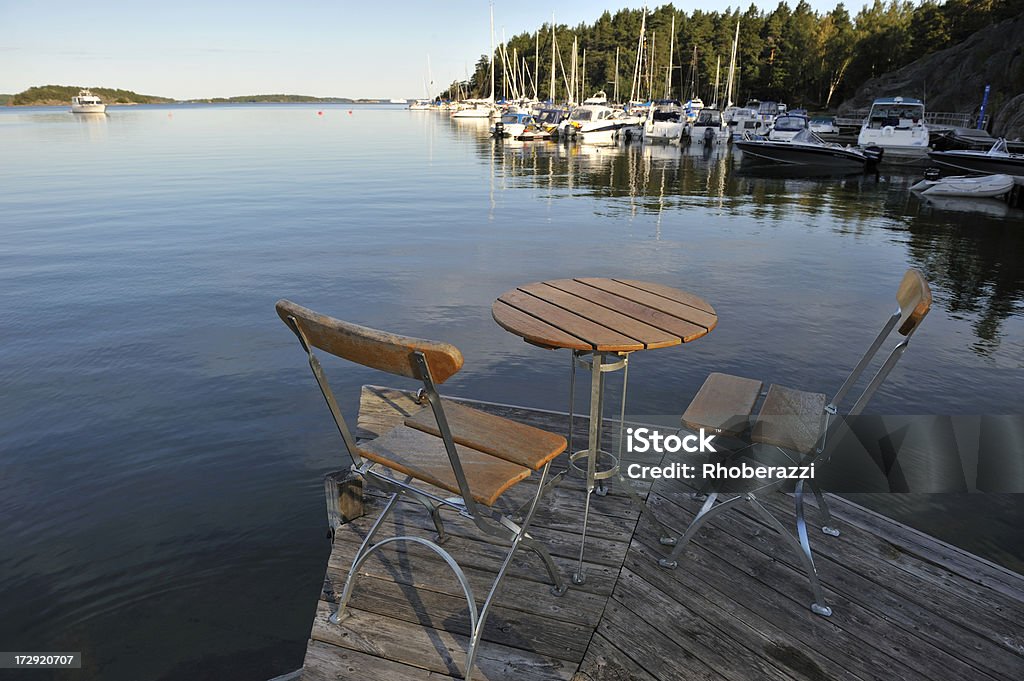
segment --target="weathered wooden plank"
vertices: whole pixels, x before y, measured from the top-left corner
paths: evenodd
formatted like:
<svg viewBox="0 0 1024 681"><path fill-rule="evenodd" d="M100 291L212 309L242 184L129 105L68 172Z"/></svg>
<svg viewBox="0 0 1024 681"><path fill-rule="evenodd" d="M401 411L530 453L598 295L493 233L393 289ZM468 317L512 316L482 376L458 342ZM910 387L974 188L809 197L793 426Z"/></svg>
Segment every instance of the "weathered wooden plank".
<svg viewBox="0 0 1024 681"><path fill-rule="evenodd" d="M476 541L450 534L444 548L464 567L472 567L485 571L492 571L496 573L507 552L505 548L480 541ZM436 565L447 574L447 567L436 555L424 547L414 544L400 545L393 543L378 550L374 555L390 561L392 565L407 565L417 561L425 565ZM538 590L546 589L549 583L547 573L538 557L532 552L521 548L516 552L508 571L508 575L538 583ZM610 594L618 571L617 567L584 561L588 576L586 584L579 587L583 590L602 595ZM566 578L575 570L576 561L572 558L552 556L555 565ZM355 543L355 537L345 532L335 542ZM415 532L422 536L423 532Z"/></svg>
<svg viewBox="0 0 1024 681"><path fill-rule="evenodd" d="M615 310L632 318L669 333L682 339L691 339L706 334L706 328L701 326L620 296L571 279L563 279L544 282L549 286L587 299L595 303Z"/></svg>
<svg viewBox="0 0 1024 681"><path fill-rule="evenodd" d="M965 645L978 643L966 632L943 626L941 618L924 614L909 603L869 583L859 583L849 570L838 564L823 564L819 560L818 571L835 614L828 622L840 627L848 640L859 640L876 652L875 659L885 668L884 658L888 655L890 664L910 664L916 672L921 672L930 678L990 678L980 672L978 665L970 665L942 650L952 642ZM774 592L778 601L789 600L805 605L812 600L808 581L796 558L775 532L756 523L741 511L721 516L720 521L705 526L698 535L700 544L722 561L747 573L760 588ZM859 602L850 599L851 594L870 603L877 599L892 606L873 612ZM936 646L927 642L929 627L941 627ZM917 631L909 632L893 623L914 622L917 610ZM690 555L700 555L688 548L682 557L680 569L686 569ZM857 646L852 644L840 646L840 650L856 650ZM891 623L880 628L881 616ZM733 534L738 532L743 531L742 538Z"/></svg>
<svg viewBox="0 0 1024 681"><path fill-rule="evenodd" d="M1019 620L1006 619L995 614L992 609L968 601L959 592L942 589L893 566L883 556L867 554L849 542L823 537L811 544L818 559L819 574L827 569L830 586L855 606L846 606L866 623L877 617L884 617L902 628L909 636L930 644L940 651L929 657L942 661L943 668L954 669L964 666L957 661L962 660L973 667L961 670L967 675L980 675L981 671L996 678L1015 679L1017 670L1024 668L1024 627ZM731 526L722 525L727 531L749 541L767 555L798 568L799 562L769 533L762 532L753 518L741 512ZM792 511L784 506L776 506L771 508L787 525L793 520ZM904 634L890 630L890 640L896 640ZM955 656L957 660L946 660L947 652Z"/></svg>
<svg viewBox="0 0 1024 681"><path fill-rule="evenodd" d="M612 597L615 602L644 620L669 640L684 645L687 654L696 656L708 667L729 681L747 681L751 679L783 681L793 681L793 670L783 671L709 623L697 610L691 610L690 603L695 601L699 604L702 599L695 599L687 592L676 590L667 592L645 580L640 574L625 567L621 572ZM774 643L755 630L741 630L747 640L764 639L762 645ZM652 570L659 569L651 562L645 566Z"/></svg>
<svg viewBox="0 0 1024 681"><path fill-rule="evenodd" d="M351 681L355 679L362 681L437 681L453 678L446 674L435 673L420 668L391 661L377 656L339 647L312 639L308 644L301 677L302 681Z"/></svg>
<svg viewBox="0 0 1024 681"><path fill-rule="evenodd" d="M399 584L389 579L361 576L358 589L354 590L350 604L354 608L466 636L471 636L469 612L466 599L461 595L453 595ZM577 663L583 658L587 643L596 622L585 625L547 618L529 609L511 609L497 604L493 606L482 639L525 650L530 650L543 655ZM486 596L486 592L479 592L474 595L482 601Z"/></svg>
<svg viewBox="0 0 1024 681"><path fill-rule="evenodd" d="M350 470L331 472L325 475L324 484L328 521L328 525L332 533L336 532L339 527L363 515L363 482L361 478Z"/></svg>
<svg viewBox="0 0 1024 681"><path fill-rule="evenodd" d="M325 643L432 671L453 676L464 675L468 641L466 637L439 629L422 626L356 609L339 624L333 624L327 621L332 609L329 604L319 601L310 638ZM576 665L528 651L484 641L480 646L471 679L494 681L506 681L511 678L524 681L551 681L571 678Z"/></svg>
<svg viewBox="0 0 1024 681"><path fill-rule="evenodd" d="M621 650L599 633L595 633L591 641L585 657L572 681L661 681L646 671ZM627 639L619 643L625 646L631 645Z"/></svg>
<svg viewBox="0 0 1024 681"><path fill-rule="evenodd" d="M1018 603L1024 603L1024 576L994 563L857 504L845 498L829 495L829 503L836 513L840 514L845 522L875 535L887 538L890 542L919 557L925 564L940 567L980 586L998 593Z"/></svg>
<svg viewBox="0 0 1024 681"><path fill-rule="evenodd" d="M723 677L706 665L691 652L689 642L676 642L650 623L646 617L639 616L613 599L608 604L597 631L609 641L619 641L627 654L634 662L659 679L684 679L696 681L720 681Z"/></svg>
<svg viewBox="0 0 1024 681"><path fill-rule="evenodd" d="M644 349L643 342L574 313L519 290L503 292L494 305L503 303L587 342L592 349L600 351L635 351ZM557 340L538 337L531 340L546 346L559 347ZM510 332L522 335L517 328L510 328Z"/></svg>
<svg viewBox="0 0 1024 681"><path fill-rule="evenodd" d="M816 616L807 611L805 616L776 618L771 611L772 598L749 580L737 583L738 578L726 571L714 568L714 561L698 548L694 564L684 563L677 570L667 571L657 565L657 559L664 556L665 547L649 545L638 539L632 545L623 566L667 594L679 594L686 606L706 621L708 628L722 633L722 646L736 656L761 656L764 663L787 671L796 678L827 679L831 681L852 681L875 678L871 676L861 677L822 653L819 646L836 644L830 639L828 622L821 624L814 621ZM752 607L750 601L765 600L768 608Z"/></svg>
<svg viewBox="0 0 1024 681"><path fill-rule="evenodd" d="M561 596L554 596L546 583L521 578L515 574L504 579L495 601L496 605L512 610L531 612L549 619L593 627L599 619L607 597L579 589L570 589ZM397 584L459 597L462 593L453 573L436 557L428 555L402 555L382 549L383 553L375 553L362 564L355 586L356 591L363 590L362 578L388 580ZM327 572L327 582L335 595L341 593L357 546L339 544L331 557ZM493 582L496 573L464 564L463 569L474 594L486 594Z"/></svg>
<svg viewBox="0 0 1024 681"><path fill-rule="evenodd" d="M559 289L549 286L545 282L518 287L522 291L541 299L643 343L645 349L653 349L678 345L683 341L680 337L636 319L616 310Z"/></svg>

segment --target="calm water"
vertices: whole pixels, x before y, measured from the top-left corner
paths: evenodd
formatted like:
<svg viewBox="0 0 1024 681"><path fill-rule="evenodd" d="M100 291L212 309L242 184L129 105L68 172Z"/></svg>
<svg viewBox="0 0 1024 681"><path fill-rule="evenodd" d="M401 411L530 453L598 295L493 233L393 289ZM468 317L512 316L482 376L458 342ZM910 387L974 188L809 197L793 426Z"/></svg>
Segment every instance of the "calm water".
<svg viewBox="0 0 1024 681"><path fill-rule="evenodd" d="M299 667L329 548L321 488L322 473L343 467L337 437L296 341L273 312L280 296L362 323L449 341L463 349L467 367L446 386L450 394L556 409L565 407L568 357L525 344L493 324L489 304L504 290L532 280L575 276L625 276L662 282L699 293L717 308L722 322L711 335L688 346L638 354L631 363L631 412L678 414L711 369L834 391L893 305L893 291L905 267L920 267L932 282L937 304L898 369L871 405L876 413L1019 414L1024 393L1024 219L993 204L988 214L922 205L904 190L915 178L900 175L838 179L768 178L742 174L728 155L681 155L677 149L590 148L492 143L481 126L391 107L277 106L120 107L105 117L75 117L58 108L0 110L0 289L4 297L0 348L0 650L82 650L86 668L65 678L142 679L266 678ZM975 495L876 500L893 514L1016 569L1024 563L1024 502ZM401 382L350 366L333 365L332 383L352 414L361 383Z"/></svg>

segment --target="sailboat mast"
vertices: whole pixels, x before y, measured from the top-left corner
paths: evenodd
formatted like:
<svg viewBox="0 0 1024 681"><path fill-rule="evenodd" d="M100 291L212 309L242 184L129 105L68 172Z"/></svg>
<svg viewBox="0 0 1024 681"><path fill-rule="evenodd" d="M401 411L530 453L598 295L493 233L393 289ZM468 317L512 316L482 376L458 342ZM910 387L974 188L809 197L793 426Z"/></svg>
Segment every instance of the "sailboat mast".
<svg viewBox="0 0 1024 681"><path fill-rule="evenodd" d="M539 100L539 79L540 75L539 70L539 55L540 33L539 29L536 34L535 53L535 67L532 75L533 79L534 90L533 99L535 100Z"/></svg>
<svg viewBox="0 0 1024 681"><path fill-rule="evenodd" d="M733 105L733 97L734 91L733 89L736 63L736 57L738 44L739 26L739 21L737 21L734 40L732 47L726 91L726 104L725 109Z"/></svg>
<svg viewBox="0 0 1024 681"><path fill-rule="evenodd" d="M556 59L555 21L553 12L552 16L551 27L552 49L551 65L550 82L549 97L553 105L554 104L556 95L556 83L555 79L556 75L555 63Z"/></svg>
<svg viewBox="0 0 1024 681"><path fill-rule="evenodd" d="M491 62L490 85L490 102L493 103L495 95L495 68L494 45L494 30L493 7L493 1L490 5L490 28Z"/></svg>
<svg viewBox="0 0 1024 681"><path fill-rule="evenodd" d="M617 45L616 50L615 65L613 89L613 101L618 103L619 99L618 85L619 77L619 48Z"/></svg>
<svg viewBox="0 0 1024 681"><path fill-rule="evenodd" d="M719 77L720 65L720 56L718 56L716 62L716 75L715 80L713 101L712 108L718 108Z"/></svg>
<svg viewBox="0 0 1024 681"><path fill-rule="evenodd" d="M586 49L584 48L583 52L582 65L580 77L580 101L583 101L585 97L586 87L585 88L586 78Z"/></svg>
<svg viewBox="0 0 1024 681"><path fill-rule="evenodd" d="M639 99L640 93L639 83L641 82L641 67L643 63L643 56L645 40L646 20L646 6L642 18L641 30L638 39L638 44L631 87L630 102Z"/></svg>
<svg viewBox="0 0 1024 681"><path fill-rule="evenodd" d="M673 12L671 27L669 57L668 66L666 74L665 89L664 95L665 99L671 99L672 90L671 82L672 76L674 43L675 31L675 16Z"/></svg>

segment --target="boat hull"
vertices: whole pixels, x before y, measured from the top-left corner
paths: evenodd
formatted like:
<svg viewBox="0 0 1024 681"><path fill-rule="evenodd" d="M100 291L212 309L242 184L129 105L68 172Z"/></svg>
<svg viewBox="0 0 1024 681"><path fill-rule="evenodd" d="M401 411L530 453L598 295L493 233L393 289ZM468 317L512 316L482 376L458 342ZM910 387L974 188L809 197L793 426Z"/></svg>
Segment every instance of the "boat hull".
<svg viewBox="0 0 1024 681"><path fill-rule="evenodd" d="M934 151L928 155L931 160L943 167L960 171L989 174L1005 174L1019 176L1024 176L1024 158L1017 158L1001 156L991 156L984 153L975 152L953 151L938 152Z"/></svg>
<svg viewBox="0 0 1024 681"><path fill-rule="evenodd" d="M106 105L101 103L102 104L73 104L70 111L73 113L92 114L101 114L106 112Z"/></svg>
<svg viewBox="0 0 1024 681"><path fill-rule="evenodd" d="M785 142L741 141L735 141L734 145L741 149L745 160L763 163L771 163L792 166L805 166L846 170L863 170L869 160L855 152L842 149L816 147Z"/></svg>

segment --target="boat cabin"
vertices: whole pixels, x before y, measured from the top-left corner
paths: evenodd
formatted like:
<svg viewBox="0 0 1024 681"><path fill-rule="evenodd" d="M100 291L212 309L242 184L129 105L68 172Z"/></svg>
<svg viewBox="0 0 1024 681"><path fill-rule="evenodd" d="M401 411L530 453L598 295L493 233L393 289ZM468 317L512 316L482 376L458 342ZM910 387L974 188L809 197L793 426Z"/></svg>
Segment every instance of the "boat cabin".
<svg viewBox="0 0 1024 681"><path fill-rule="evenodd" d="M888 127L898 130L907 130L924 123L925 106L920 100L900 97L876 99L871 108L865 125L871 129L880 129Z"/></svg>

